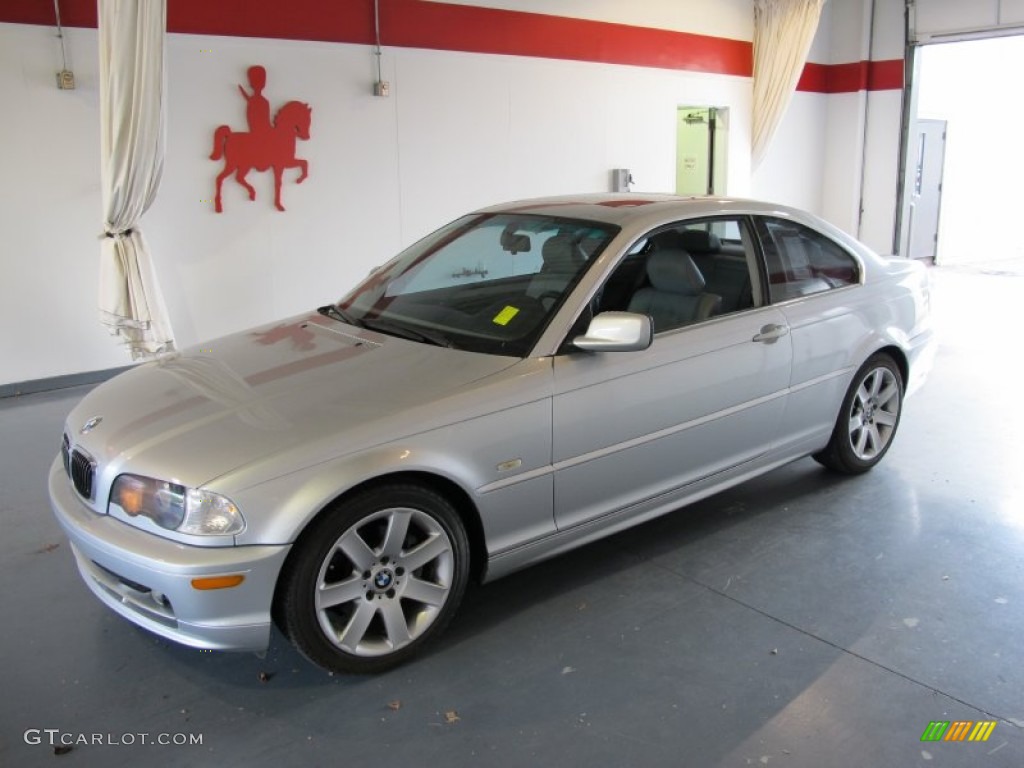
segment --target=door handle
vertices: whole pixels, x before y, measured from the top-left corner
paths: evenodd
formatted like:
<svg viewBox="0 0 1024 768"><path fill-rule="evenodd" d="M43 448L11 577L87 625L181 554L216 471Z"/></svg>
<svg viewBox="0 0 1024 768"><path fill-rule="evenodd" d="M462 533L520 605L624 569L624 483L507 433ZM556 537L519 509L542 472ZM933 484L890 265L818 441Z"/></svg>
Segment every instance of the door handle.
<svg viewBox="0 0 1024 768"><path fill-rule="evenodd" d="M789 333L789 327L785 325L773 324L765 324L753 338L752 341L757 342L772 343Z"/></svg>

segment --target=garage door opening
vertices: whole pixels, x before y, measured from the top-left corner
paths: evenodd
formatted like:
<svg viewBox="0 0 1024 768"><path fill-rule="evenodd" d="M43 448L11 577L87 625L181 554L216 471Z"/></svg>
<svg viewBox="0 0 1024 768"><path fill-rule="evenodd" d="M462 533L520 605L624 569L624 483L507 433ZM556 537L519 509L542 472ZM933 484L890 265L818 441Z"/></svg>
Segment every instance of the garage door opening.
<svg viewBox="0 0 1024 768"><path fill-rule="evenodd" d="M931 258L940 265L1024 265L1024 242L1006 235L1006 225L1019 218L1020 179L1024 176L1024 142L1020 141L1024 124L1024 96L1008 84L1024 66L1024 35L924 45L918 48L906 145L907 151L900 253L915 258Z"/></svg>

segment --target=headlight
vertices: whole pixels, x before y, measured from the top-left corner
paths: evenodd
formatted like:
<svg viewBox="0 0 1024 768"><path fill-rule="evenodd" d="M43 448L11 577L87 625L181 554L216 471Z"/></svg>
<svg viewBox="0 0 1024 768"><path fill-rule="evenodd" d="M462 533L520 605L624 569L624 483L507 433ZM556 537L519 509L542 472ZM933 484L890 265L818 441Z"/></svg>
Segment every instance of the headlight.
<svg viewBox="0 0 1024 768"><path fill-rule="evenodd" d="M181 485L144 477L124 474L117 477L111 490L110 503L119 506L129 517L145 516L163 528L193 535L233 535L243 531L246 525L242 514L230 500L218 494L200 489L191 489Z"/></svg>

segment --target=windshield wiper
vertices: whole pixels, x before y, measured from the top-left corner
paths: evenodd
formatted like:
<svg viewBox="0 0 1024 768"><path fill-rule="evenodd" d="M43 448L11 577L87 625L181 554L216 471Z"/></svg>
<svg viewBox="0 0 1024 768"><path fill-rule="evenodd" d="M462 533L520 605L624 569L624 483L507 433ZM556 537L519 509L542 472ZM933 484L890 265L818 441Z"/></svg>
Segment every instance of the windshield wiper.
<svg viewBox="0 0 1024 768"><path fill-rule="evenodd" d="M358 327L363 327L362 323L347 312L332 304L328 304L317 308L318 313L344 323Z"/></svg>
<svg viewBox="0 0 1024 768"><path fill-rule="evenodd" d="M446 337L440 333L424 329L414 329L398 324L378 319L357 319L346 311L333 304L329 304L317 308L318 313L331 318L357 327L373 329L384 333L447 348L451 348L454 344Z"/></svg>
<svg viewBox="0 0 1024 768"><path fill-rule="evenodd" d="M413 329L405 326L375 318L369 320L364 318L362 322L363 326L370 329L416 341L427 343L446 348L453 348L453 343L441 333L423 329Z"/></svg>

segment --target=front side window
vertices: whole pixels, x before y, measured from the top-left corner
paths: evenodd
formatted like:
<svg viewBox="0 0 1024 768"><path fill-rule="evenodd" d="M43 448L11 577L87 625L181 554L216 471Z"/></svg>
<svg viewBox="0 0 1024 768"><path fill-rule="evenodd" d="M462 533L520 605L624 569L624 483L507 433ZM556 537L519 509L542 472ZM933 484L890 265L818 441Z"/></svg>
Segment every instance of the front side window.
<svg viewBox="0 0 1024 768"><path fill-rule="evenodd" d="M798 223L782 219L762 218L758 225L765 256L771 301L775 303L858 283L860 279L860 267L855 258L838 244L824 235Z"/></svg>
<svg viewBox="0 0 1024 768"><path fill-rule="evenodd" d="M609 278L598 296L596 312L618 310L647 314L652 318L654 333L658 334L723 315L741 311L760 305L759 282L750 278L756 274L756 256L746 220L742 217L716 217L707 219L683 221L652 231L628 252Z"/></svg>
<svg viewBox="0 0 1024 768"><path fill-rule="evenodd" d="M410 247L390 262L374 271L336 306L348 323L424 342L498 355L525 356L590 263L600 254L618 231L617 227L594 222L525 214L476 214L459 219Z"/></svg>

